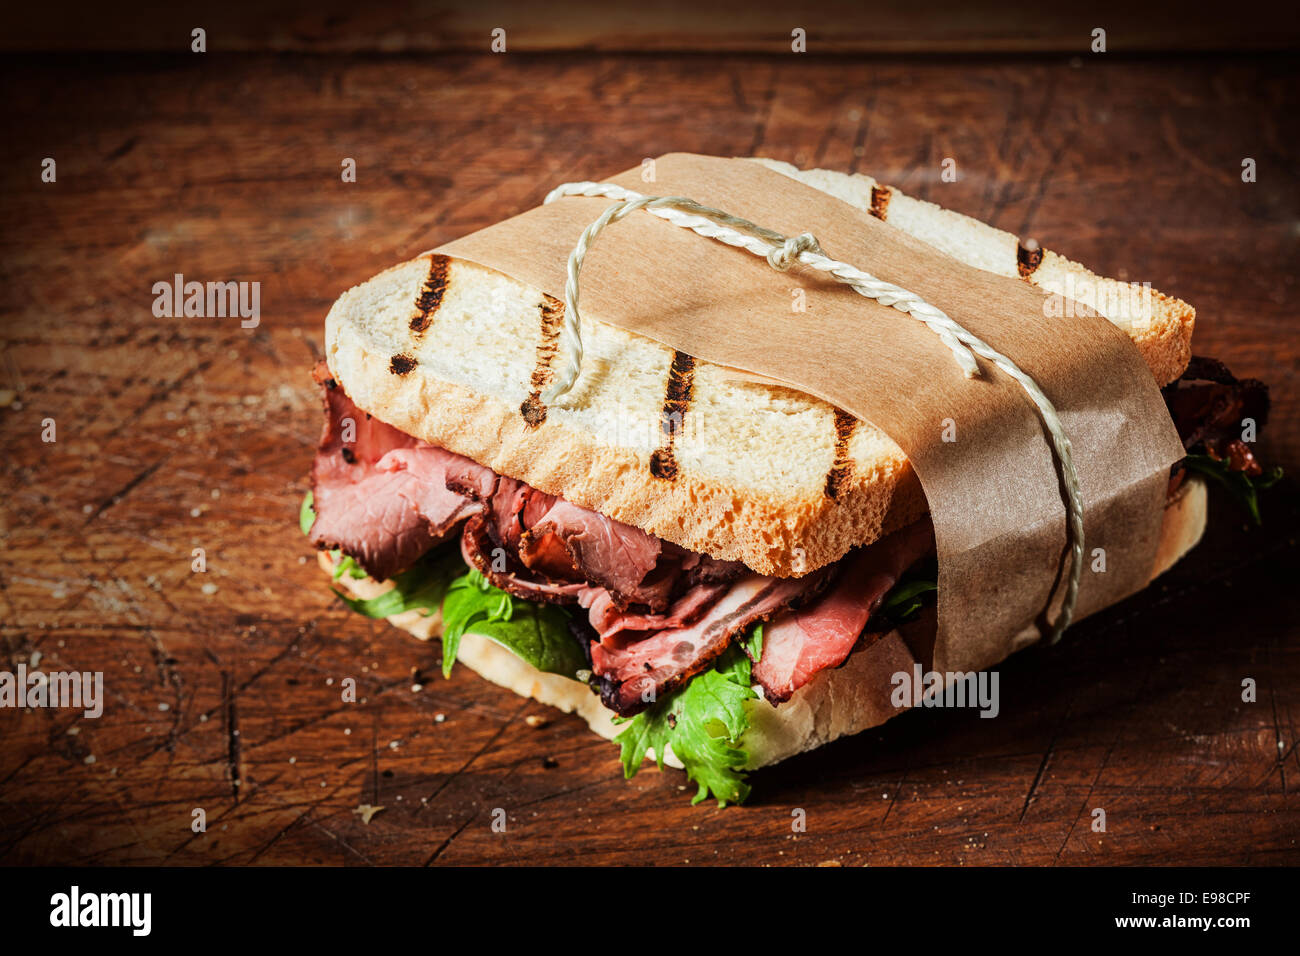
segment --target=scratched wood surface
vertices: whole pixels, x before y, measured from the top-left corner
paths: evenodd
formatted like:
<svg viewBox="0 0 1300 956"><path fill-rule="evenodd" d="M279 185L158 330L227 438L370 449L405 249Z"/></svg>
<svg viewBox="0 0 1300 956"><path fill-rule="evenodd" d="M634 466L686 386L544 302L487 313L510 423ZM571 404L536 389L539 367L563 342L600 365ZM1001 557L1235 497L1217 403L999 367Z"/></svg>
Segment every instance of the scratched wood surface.
<svg viewBox="0 0 1300 956"><path fill-rule="evenodd" d="M339 864L507 863L984 864L1300 863L1300 626L1294 483L1268 497L1266 528L1251 531L1219 496L1207 543L1149 592L1080 626L1058 650L1028 652L1002 666L1001 717L926 710L754 776L754 802L743 808L690 807L680 774L648 771L625 783L612 747L569 719L458 670L449 682L436 675L437 649L346 611L332 597L295 525L320 415L308 372L321 347L323 316L337 294L388 265L537 202L555 182L606 175L668 150L771 155L797 163L862 171L1065 252L1104 273L1149 282L1198 306L1197 347L1273 384L1276 413L1262 440L1263 456L1300 472L1295 301L1300 202L1294 122L1300 85L1285 59L872 59L587 56L8 58L3 64L0 428L4 493L0 503L0 631L7 670L38 655L41 668L104 671L108 704L100 720L65 711L0 711L0 863ZM261 282L261 325L250 332L231 319L154 318L151 285L173 277ZM362 700L344 704L338 683L356 678ZM958 160L958 182L938 181L943 158ZM342 158L357 159L358 182L340 182ZM1242 158L1258 161L1258 183L1240 181ZM39 181L45 156L57 159L57 183ZM1240 700L1243 678L1258 681L1258 702ZM791 833L792 809L807 811L807 833ZM205 548L207 573L191 572L192 549ZM496 807L509 814L504 835L489 828ZM195 807L207 813L207 833L190 832ZM57 442L41 442L45 418L56 420ZM1095 807L1107 811L1106 833L1091 829ZM359 805L385 808L365 822Z"/></svg>

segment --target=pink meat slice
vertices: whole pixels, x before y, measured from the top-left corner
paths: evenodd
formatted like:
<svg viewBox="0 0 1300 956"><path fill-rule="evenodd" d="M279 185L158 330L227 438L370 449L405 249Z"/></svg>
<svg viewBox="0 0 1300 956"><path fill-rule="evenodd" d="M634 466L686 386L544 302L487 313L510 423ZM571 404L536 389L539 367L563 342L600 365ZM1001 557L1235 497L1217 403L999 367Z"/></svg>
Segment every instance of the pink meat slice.
<svg viewBox="0 0 1300 956"><path fill-rule="evenodd" d="M515 570L507 565L503 571L493 566L493 541L489 532L486 513L471 517L465 524L461 539L462 555L467 565L477 569L494 586L516 597L542 603L569 604L577 603L582 595L589 590L585 584L550 580L536 576L526 570Z"/></svg>
<svg viewBox="0 0 1300 956"><path fill-rule="evenodd" d="M445 474L461 457L424 443L359 410L321 362L313 375L322 386L327 419L312 470L313 504L316 516L308 536L318 548L339 549L354 558L371 576L382 580L405 570L477 507L469 500L446 489Z"/></svg>
<svg viewBox="0 0 1300 956"><path fill-rule="evenodd" d="M415 447L389 451L375 466L376 473L401 475L405 480L396 490L433 529L439 529L442 535L462 519L482 509L478 504L447 488L445 481L446 471L459 457L442 449L423 443Z"/></svg>
<svg viewBox="0 0 1300 956"><path fill-rule="evenodd" d="M625 631L645 633L683 626L692 623L729 590L729 582L695 585L679 597L662 613L640 613L621 609L607 590L602 588L590 588L579 601L589 612L589 621L601 641Z"/></svg>
<svg viewBox="0 0 1300 956"><path fill-rule="evenodd" d="M725 594L692 624L646 634L623 631L591 645L594 673L600 678L602 699L608 707L625 716L633 714L709 665L745 629L812 595L826 580L826 574L819 572L801 578L781 579L751 574L731 584Z"/></svg>
<svg viewBox="0 0 1300 956"><path fill-rule="evenodd" d="M815 601L777 617L764 628L762 654L752 676L762 687L769 702L782 703L823 669L839 666L846 660L875 610L903 573L933 549L933 530L928 520L915 523L846 557L841 573L828 592Z"/></svg>
<svg viewBox="0 0 1300 956"><path fill-rule="evenodd" d="M661 540L639 529L559 499L551 499L550 507L534 521L525 515L526 531L522 538L520 556L524 563L553 576L585 580L610 591L614 600L625 608L628 603L645 604L660 612L666 607L673 580L669 575L652 576L663 550Z"/></svg>

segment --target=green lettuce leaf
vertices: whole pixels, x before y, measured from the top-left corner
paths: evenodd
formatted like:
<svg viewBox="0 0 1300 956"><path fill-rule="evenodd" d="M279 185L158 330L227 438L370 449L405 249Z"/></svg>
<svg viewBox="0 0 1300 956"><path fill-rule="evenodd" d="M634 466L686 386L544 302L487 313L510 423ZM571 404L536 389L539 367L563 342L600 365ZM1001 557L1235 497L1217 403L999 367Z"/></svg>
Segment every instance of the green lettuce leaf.
<svg viewBox="0 0 1300 956"><path fill-rule="evenodd" d="M392 578L393 588L371 599L354 599L336 590L337 596L353 610L372 618L385 618L414 609L429 614L441 609L444 617L443 652L443 673L449 677L464 633L470 631L488 637L538 669L572 678L589 663L568 626L569 614L561 608L512 598L505 592L492 586L476 569L467 572L457 543L453 541L429 553L410 569ZM368 576L350 557L332 550L335 562L334 581L346 573L357 579ZM312 493L308 491L300 508L300 529L307 535L315 518Z"/></svg>
<svg viewBox="0 0 1300 956"><path fill-rule="evenodd" d="M443 615L443 673L450 676L464 634L470 632L486 636L538 669L580 680L590 664L569 628L569 614L561 607L518 599L493 586L476 568L467 571L455 543L431 552L414 567L392 578L393 588L372 599L355 599L335 591L351 609L373 618L386 618L415 608L429 614L440 608ZM749 725L744 702L758 696L751 688L749 653L756 662L762 655L763 635L761 624L723 655L716 665L627 722L628 726L618 737L626 777L634 776L652 747L660 767L669 746L686 767L687 776L700 787L692 802L697 804L712 795L720 806L743 802L751 790L741 770L748 758L739 741ZM351 558L334 551L336 580L344 573L366 577ZM300 510L300 528L307 534L315 517L312 495L308 491Z"/></svg>
<svg viewBox="0 0 1300 956"><path fill-rule="evenodd" d="M893 623L900 623L909 619L925 605L925 595L937 592L938 588L937 581L917 578L909 581L900 581L886 596L878 612Z"/></svg>
<svg viewBox="0 0 1300 956"><path fill-rule="evenodd" d="M305 535L309 534L310 530L315 518L314 505L314 497L313 492L309 490L305 495L301 503L299 516L300 522L300 530Z"/></svg>
<svg viewBox="0 0 1300 956"><path fill-rule="evenodd" d="M539 670L576 679L577 672L589 666L581 647L569 628L569 614L557 605L535 603L515 598L495 587L475 568L450 583L443 604L443 672L449 677L463 635L468 631L488 637Z"/></svg>
<svg viewBox="0 0 1300 956"><path fill-rule="evenodd" d="M367 574L354 560L351 556L345 555L340 556L339 551L332 551L331 554L337 562L333 574L333 580L338 580L345 572L355 579L366 578Z"/></svg>
<svg viewBox="0 0 1300 956"><path fill-rule="evenodd" d="M909 620L930 600L929 595L937 593L937 561L929 559L910 568L886 595L876 613L892 627Z"/></svg>
<svg viewBox="0 0 1300 956"><path fill-rule="evenodd" d="M1230 467L1227 459L1219 459L1203 454L1190 454L1183 460L1188 470L1207 476L1228 490L1257 526L1262 523L1258 500L1258 491L1270 488L1280 480L1283 473L1280 467L1254 478Z"/></svg>
<svg viewBox="0 0 1300 956"><path fill-rule="evenodd" d="M714 667L695 676L687 684L652 704L648 709L630 719L615 721L629 725L614 739L620 746L625 778L636 775L650 748L654 749L657 765L663 769L665 749L670 746L685 768L688 778L700 787L691 804L697 804L712 795L720 806L743 802L751 791L741 770L748 758L740 740L750 724L744 702L758 697L751 687L751 662L739 646L734 645L721 656Z"/></svg>
<svg viewBox="0 0 1300 956"><path fill-rule="evenodd" d="M353 610L372 618L385 618L411 610L419 610L428 615L438 610L451 587L464 570L458 547L447 545L429 553L410 569L395 576L390 590L370 599L355 599L335 589L339 598Z"/></svg>

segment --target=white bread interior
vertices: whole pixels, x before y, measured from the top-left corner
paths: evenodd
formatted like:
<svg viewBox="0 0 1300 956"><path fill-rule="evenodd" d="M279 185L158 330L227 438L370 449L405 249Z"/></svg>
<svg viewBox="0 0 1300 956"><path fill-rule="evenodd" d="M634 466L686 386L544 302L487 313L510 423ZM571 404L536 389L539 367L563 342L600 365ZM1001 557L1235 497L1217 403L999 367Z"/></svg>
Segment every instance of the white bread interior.
<svg viewBox="0 0 1300 956"><path fill-rule="evenodd" d="M902 634L893 630L869 644L864 641L841 668L823 671L778 708L760 697L747 703L750 727L743 740L751 769L768 765L878 725L902 711L890 702L891 674L911 670L915 660ZM541 672L485 636L469 633L462 637L457 660L485 678L516 693L583 718L594 732L609 740L621 731L612 721L613 714L585 684L557 675ZM1198 543L1205 527L1207 500L1205 484L1198 478L1188 478L1166 506L1152 578L1169 569ZM389 622L424 641L441 633L440 616L411 611L389 618ZM371 598L391 587L368 578L356 580L345 574L337 582L356 597ZM319 560L323 569L333 572L331 558L322 552ZM665 755L668 765L681 767L671 752Z"/></svg>
<svg viewBox="0 0 1300 956"><path fill-rule="evenodd" d="M525 423L520 407L535 390L545 298L537 290L471 263L453 259L440 286L441 300L425 331L413 333L410 320L431 273L428 254L400 264L341 295L326 320L326 360L358 407L420 438L692 550L744 563L760 573L785 576L807 573L922 516L927 510L921 487L902 449L869 422L855 427L837 471L846 473L836 496L826 494L828 472L837 464L835 413L825 402L706 363L697 363L690 409L673 448L679 472L673 481L652 475L650 460L662 438L661 417L673 352L654 342L593 320L584 326L584 367L576 388L538 424ZM1099 279L1080 266L1047 252L1029 280L1049 290L1066 292L1070 281L1086 279L1095 291L1089 304L1131 335L1160 385L1176 379L1188 362L1194 313L1184 302L1155 294L1150 315L1110 310L1099 292L1126 284ZM884 220L974 266L1005 275L1017 275L1016 236L892 190ZM874 179L820 170L800 171L786 163L762 163L864 209L871 209ZM395 355L416 363L402 375L389 370ZM1086 288L1073 291L1087 302Z"/></svg>

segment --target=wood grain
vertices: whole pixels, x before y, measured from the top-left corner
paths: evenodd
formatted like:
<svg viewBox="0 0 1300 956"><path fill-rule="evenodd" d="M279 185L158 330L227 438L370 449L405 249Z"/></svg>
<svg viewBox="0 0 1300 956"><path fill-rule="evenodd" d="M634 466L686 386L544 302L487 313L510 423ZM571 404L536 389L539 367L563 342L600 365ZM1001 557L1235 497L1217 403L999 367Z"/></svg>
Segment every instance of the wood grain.
<svg viewBox="0 0 1300 956"><path fill-rule="evenodd" d="M265 57L8 57L2 80L0 303L4 499L0 509L0 636L10 665L40 653L43 669L103 670L109 703L98 721L64 711L0 712L0 863L1023 863L1294 863L1300 861L1300 626L1294 483L1268 497L1266 528L1250 530L1219 496L1210 540L1151 591L1079 627L1058 650L1028 652L1002 666L1002 717L928 710L756 775L754 804L739 809L690 808L680 775L649 770L624 783L613 748L580 725L459 671L447 682L437 675L437 651L339 607L295 526L320 417L309 375L327 308L338 293L390 264L538 202L555 182L606 175L668 150L770 155L797 163L858 170L1042 242L1102 272L1150 282L1198 307L1197 348L1273 385L1276 410L1260 445L1264 458L1300 470L1300 360L1293 305L1300 205L1295 134L1297 75L1285 59L944 60L622 56ZM155 318L151 285L173 277L261 282L262 324L248 332L235 319ZM1240 181L1242 157L1258 160L1258 183ZM1259 681L1258 703L1241 702L1242 678ZM938 180L943 158L958 160L958 182ZM342 158L357 159L358 182L340 182ZM57 158L57 183L39 181L45 156ZM341 701L343 678L358 681L359 703ZM208 832L190 832L193 808L205 808ZM808 832L791 832L793 809L807 810ZM191 572L192 549L205 548L207 573ZM1093 807L1107 810L1107 833L1091 830ZM504 835L489 828L496 807L509 814ZM56 420L57 442L40 441L43 419ZM354 811L361 804L385 807L366 824Z"/></svg>

